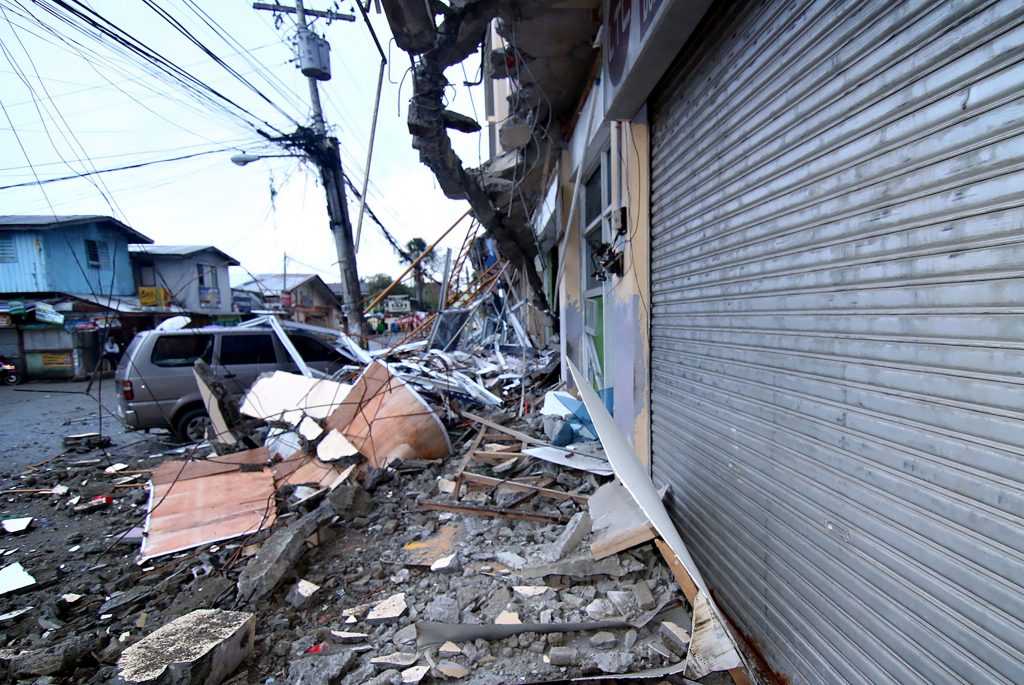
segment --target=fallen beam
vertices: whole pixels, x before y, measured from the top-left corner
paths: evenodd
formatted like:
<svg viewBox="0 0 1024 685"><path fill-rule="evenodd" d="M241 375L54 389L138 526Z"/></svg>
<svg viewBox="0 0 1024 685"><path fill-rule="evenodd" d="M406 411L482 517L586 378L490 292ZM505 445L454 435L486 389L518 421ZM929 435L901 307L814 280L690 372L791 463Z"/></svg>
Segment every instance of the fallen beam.
<svg viewBox="0 0 1024 685"><path fill-rule="evenodd" d="M583 495L576 495L560 491L510 480L506 480L467 472L463 472L462 481L490 486L500 486L510 490L522 492L532 492L542 497L559 500L571 500L584 505L588 503L588 497Z"/></svg>
<svg viewBox="0 0 1024 685"><path fill-rule="evenodd" d="M439 502L424 501L416 503L419 510L432 510L496 518L501 518L546 523L567 523L570 517L562 515L553 515L518 511L513 509L463 504L454 504Z"/></svg>

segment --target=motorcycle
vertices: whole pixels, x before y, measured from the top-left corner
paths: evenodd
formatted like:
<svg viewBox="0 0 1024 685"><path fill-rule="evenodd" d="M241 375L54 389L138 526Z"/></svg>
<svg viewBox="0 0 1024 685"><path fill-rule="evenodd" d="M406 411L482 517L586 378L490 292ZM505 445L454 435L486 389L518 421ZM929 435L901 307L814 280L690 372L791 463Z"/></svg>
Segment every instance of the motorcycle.
<svg viewBox="0 0 1024 685"><path fill-rule="evenodd" d="M21 373L15 364L0 355L0 381L5 385L16 385L20 383L22 378Z"/></svg>

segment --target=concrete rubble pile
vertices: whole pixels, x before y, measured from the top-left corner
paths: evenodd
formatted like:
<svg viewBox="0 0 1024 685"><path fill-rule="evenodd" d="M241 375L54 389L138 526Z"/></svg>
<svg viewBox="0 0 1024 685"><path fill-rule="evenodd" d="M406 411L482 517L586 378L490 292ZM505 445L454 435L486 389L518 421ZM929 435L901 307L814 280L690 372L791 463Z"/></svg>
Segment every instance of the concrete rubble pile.
<svg viewBox="0 0 1024 685"><path fill-rule="evenodd" d="M235 407L212 406L223 426L204 444L157 456L141 455L113 470L101 459L53 462L25 476L66 519L58 525L76 544L61 558L39 565L25 556L0 595L0 659L13 679L37 683L271 683L564 682L569 679L661 678L650 682L727 682L740 664L732 642L681 543L664 530L652 484L617 466L621 445L609 437L601 401L557 390L557 357L550 351L519 350L518 362L495 344L489 357L421 348L379 356L348 377L318 378L278 372L261 377ZM74 506L113 490L117 495L104 509L72 515ZM196 374L212 404L227 401L205 368Z"/></svg>

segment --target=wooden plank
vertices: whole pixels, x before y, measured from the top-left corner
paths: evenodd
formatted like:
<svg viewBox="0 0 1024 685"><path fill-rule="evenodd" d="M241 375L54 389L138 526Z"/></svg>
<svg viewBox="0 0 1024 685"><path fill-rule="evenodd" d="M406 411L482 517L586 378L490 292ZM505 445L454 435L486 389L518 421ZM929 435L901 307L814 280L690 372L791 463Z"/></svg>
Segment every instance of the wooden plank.
<svg viewBox="0 0 1024 685"><path fill-rule="evenodd" d="M523 442L539 446L550 446L550 443L528 435L519 431L502 426L485 418L476 415L466 411L462 411L461 415L484 426L513 437Z"/></svg>
<svg viewBox="0 0 1024 685"><path fill-rule="evenodd" d="M688 572L665 541L657 537L655 543L692 608L698 592L697 588ZM744 667L740 666L727 671L736 685L751 685L751 681Z"/></svg>
<svg viewBox="0 0 1024 685"><path fill-rule="evenodd" d="M473 458L474 453L477 449L484 438L486 431L486 427L481 427L470 446L465 455L460 462L455 473L455 483L453 497L457 501L460 497L462 478L462 474L469 463Z"/></svg>
<svg viewBox="0 0 1024 685"><path fill-rule="evenodd" d="M421 510L433 510L496 518L500 518L547 523L567 523L570 517L562 515L552 515L519 511L511 509L473 505L426 501L417 502L417 508Z"/></svg>
<svg viewBox="0 0 1024 685"><path fill-rule="evenodd" d="M583 495L578 495L528 484L511 480L505 480L468 472L464 472L462 476L464 481L491 486L501 486L511 490L526 492L531 491L542 497L559 500L572 500L585 505L589 498Z"/></svg>
<svg viewBox="0 0 1024 685"><path fill-rule="evenodd" d="M663 540L657 537L655 544L664 558L691 607L694 605L698 590L690 575L683 565L678 559L667 543Z"/></svg>
<svg viewBox="0 0 1024 685"><path fill-rule="evenodd" d="M599 560L656 538L657 534L647 517L619 480L615 480L600 487L589 500L588 505L592 522L592 537L591 548L593 559Z"/></svg>

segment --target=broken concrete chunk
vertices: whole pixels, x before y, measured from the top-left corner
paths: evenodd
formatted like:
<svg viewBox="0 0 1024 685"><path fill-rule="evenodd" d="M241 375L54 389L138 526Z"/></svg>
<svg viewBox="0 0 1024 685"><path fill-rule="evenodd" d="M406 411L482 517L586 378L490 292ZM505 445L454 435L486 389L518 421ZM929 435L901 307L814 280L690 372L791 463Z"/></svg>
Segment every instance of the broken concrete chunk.
<svg viewBox="0 0 1024 685"><path fill-rule="evenodd" d="M117 684L137 683L151 685L217 685L233 672L254 648L255 620L253 613L200 608L162 627L128 648L122 653L117 663Z"/></svg>
<svg viewBox="0 0 1024 685"><path fill-rule="evenodd" d="M300 657L290 663L288 671L288 683L306 685L340 685L343 677L350 669L355 659L355 655L346 650Z"/></svg>
<svg viewBox="0 0 1024 685"><path fill-rule="evenodd" d="M367 640L369 636L367 633L344 631L332 630L330 632L330 636L333 641L342 644L347 644L363 642Z"/></svg>
<svg viewBox="0 0 1024 685"><path fill-rule="evenodd" d="M628 617L632 617L636 615L640 612L636 602L634 593L630 591L610 590L606 593L608 598L616 608L621 616Z"/></svg>
<svg viewBox="0 0 1024 685"><path fill-rule="evenodd" d="M531 598L540 596L552 591L551 587L541 585L543 586L513 586L512 590L514 593L524 597Z"/></svg>
<svg viewBox="0 0 1024 685"><path fill-rule="evenodd" d="M619 616L620 614L612 602L607 599L600 598L593 601L585 607L585 611L588 615L596 620L600 620L615 616Z"/></svg>
<svg viewBox="0 0 1024 685"><path fill-rule="evenodd" d="M435 572L444 573L457 572L460 568L457 553L454 553L440 558L430 564L430 570Z"/></svg>
<svg viewBox="0 0 1024 685"><path fill-rule="evenodd" d="M25 531L29 526L33 520L33 517L23 517L19 518L7 519L0 522L4 531L8 533L17 533Z"/></svg>
<svg viewBox="0 0 1024 685"><path fill-rule="evenodd" d="M20 563L15 562L0 569L0 595L4 595L36 584L34 577L25 570Z"/></svg>
<svg viewBox="0 0 1024 685"><path fill-rule="evenodd" d="M520 555L513 553L514 552L501 551L496 554L495 557L499 562L511 569L516 570L522 569L526 563L526 559Z"/></svg>
<svg viewBox="0 0 1024 685"><path fill-rule="evenodd" d="M606 631L600 631L590 637L589 641L592 646L599 648L605 648L613 646L617 643L617 638L613 633Z"/></svg>
<svg viewBox="0 0 1024 685"><path fill-rule="evenodd" d="M251 558L240 575L237 583L239 600L239 604L258 601L270 595L278 585L291 570L304 552L306 539L315 532L320 525L333 516L334 512L329 502L323 502L317 509L291 524L280 527L264 542L257 554Z"/></svg>
<svg viewBox="0 0 1024 685"><path fill-rule="evenodd" d="M379 670L400 669L404 669L414 665L419 660L419 656L415 653L396 652L391 654L372 658L370 663Z"/></svg>
<svg viewBox="0 0 1024 685"><path fill-rule="evenodd" d="M366 620L371 623L382 623L396 620L400 617L407 611L408 607L405 593L397 593L380 602L371 608L367 615Z"/></svg>
<svg viewBox="0 0 1024 685"><path fill-rule="evenodd" d="M460 679L465 677L470 674L470 670L466 667L455 662L447 660L442 660L436 665L437 670L447 678Z"/></svg>
<svg viewBox="0 0 1024 685"><path fill-rule="evenodd" d="M417 638L416 626L413 623L398 630L393 637L392 640L396 645L402 645L411 644L415 642Z"/></svg>
<svg viewBox="0 0 1024 685"><path fill-rule="evenodd" d="M402 678L402 683L419 683L426 675L429 672L430 666L413 666L413 667L406 669L401 672Z"/></svg>
<svg viewBox="0 0 1024 685"><path fill-rule="evenodd" d="M686 654L690 643L690 634L684 629L676 623L669 621L663 621L659 627L659 633L667 647L681 656Z"/></svg>
<svg viewBox="0 0 1024 685"><path fill-rule="evenodd" d="M495 624L502 625L514 625L522 623L518 614L518 613L506 610L504 610L496 617Z"/></svg>
<svg viewBox="0 0 1024 685"><path fill-rule="evenodd" d="M524 578L538 578L549 575L561 575L581 577L586 576L606 575L617 578L627 573L616 555L597 561L592 559L588 551L550 564L522 569L517 575Z"/></svg>
<svg viewBox="0 0 1024 685"><path fill-rule="evenodd" d="M558 539L551 546L551 556L552 560L562 559L576 550L591 531L591 518L589 514L583 511L575 513L562 531Z"/></svg>
<svg viewBox="0 0 1024 685"><path fill-rule="evenodd" d="M572 666L579 662L579 656L578 652L574 647L564 646L557 646L550 649L547 656L550 663L555 666Z"/></svg>
<svg viewBox="0 0 1024 685"><path fill-rule="evenodd" d="M449 655L454 655L462 653L462 649L456 644L454 642L448 641L441 645L438 650L438 654Z"/></svg>
<svg viewBox="0 0 1024 685"><path fill-rule="evenodd" d="M308 581L304 579L300 579L291 589L286 599L291 606L298 608L304 605L320 587L320 586Z"/></svg>
<svg viewBox="0 0 1024 685"><path fill-rule="evenodd" d="M656 601L649 587L646 582L640 582L633 585L634 600L638 608L642 611L648 611L652 609L656 606Z"/></svg>
<svg viewBox="0 0 1024 685"><path fill-rule="evenodd" d="M603 672L611 674L627 672L632 666L634 661L634 656L626 652L599 652L594 658L596 666Z"/></svg>

